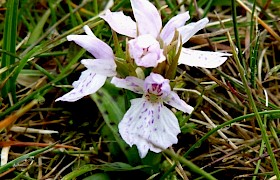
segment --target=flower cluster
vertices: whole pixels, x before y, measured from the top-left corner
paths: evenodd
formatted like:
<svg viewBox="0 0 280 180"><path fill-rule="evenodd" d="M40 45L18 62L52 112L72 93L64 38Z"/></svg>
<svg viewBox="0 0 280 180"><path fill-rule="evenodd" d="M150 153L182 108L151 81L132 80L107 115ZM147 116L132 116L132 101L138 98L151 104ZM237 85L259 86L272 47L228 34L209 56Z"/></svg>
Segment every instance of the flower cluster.
<svg viewBox="0 0 280 180"><path fill-rule="evenodd" d="M67 101L71 102L76 101L87 95L94 93L103 86L108 76L112 78L111 83L120 88L124 88L132 91L138 94L142 94L142 97L131 100L131 106L127 111L118 126L120 135L129 146L136 145L141 158L145 157L149 150L155 152L159 152L178 142L177 136L180 132L180 128L176 117L171 110L163 104L167 104L185 113L191 113L194 109L180 98L171 88L169 84L169 79L166 79L156 70L158 66L166 61L169 57L170 48L176 51L177 57L175 63L207 68L214 68L219 66L224 63L230 54L218 52L212 52L193 50L182 47L194 34L206 26L208 19L204 18L197 22L184 25L190 19L189 12L182 13L172 18L163 28L161 17L154 5L147 0L131 0L131 4L136 22L121 12L112 12L108 10L104 15L100 17L106 21L114 31L130 38L127 45L128 53L131 58L137 67L146 68L153 68L152 72L144 79L133 76L129 76L120 78L119 74L116 70L115 56L112 49L105 43L96 37L87 25L83 27L87 35L68 35L67 39L74 42L82 47L92 54L96 59L84 59L80 62L87 68L82 73L78 81L73 82L73 90L72 90L55 101Z"/></svg>

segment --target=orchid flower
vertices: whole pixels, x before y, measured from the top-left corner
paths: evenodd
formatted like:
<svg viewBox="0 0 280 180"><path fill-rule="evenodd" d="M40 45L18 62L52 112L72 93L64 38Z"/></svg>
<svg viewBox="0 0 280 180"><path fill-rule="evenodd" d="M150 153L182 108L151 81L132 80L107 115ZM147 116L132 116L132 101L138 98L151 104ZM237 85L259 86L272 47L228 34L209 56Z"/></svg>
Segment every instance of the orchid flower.
<svg viewBox="0 0 280 180"><path fill-rule="evenodd" d="M143 94L142 98L138 98L131 100L131 106L125 114L123 118L118 125L120 134L124 141L131 146L135 144L138 149L140 157L143 158L148 154L148 150L158 153L172 145L178 142L177 136L180 132L180 128L176 117L171 110L164 106L163 102L183 112L191 113L194 108L187 104L182 100L179 97L175 92L171 91L171 88L169 84L169 80L165 79L159 74L151 73L145 80L139 79L135 77L129 76L124 79L113 77L111 83L115 84L118 87L127 89L139 94Z"/></svg>
<svg viewBox="0 0 280 180"><path fill-rule="evenodd" d="M131 56L135 61L135 62L138 66L149 67L156 67L158 63L162 62L166 59L163 53L163 50L161 49L158 41L154 39L153 38L150 34L146 34L148 35L143 35L131 40L128 42L129 46L129 52Z"/></svg>
<svg viewBox="0 0 280 180"><path fill-rule="evenodd" d="M163 42L163 46L168 46L174 37L176 29L179 33L182 40L182 45L186 42L195 34L200 30L204 28L209 21L206 17L194 23L184 25L190 18L189 12L182 13L170 19L168 23L162 28L162 21L159 13L154 5L147 0L131 0L131 5L136 22L132 20L129 16L124 15L123 12L112 12L108 9L105 15L101 16L110 26L115 31L120 34L133 38L135 42L129 44L144 44L148 45L144 47L138 46L129 47L131 56L131 58L137 57L135 61L137 65L147 67L156 67L158 63L162 62L164 60L160 53L160 42ZM225 53L219 53L204 51L191 50L183 47L179 57L179 64L208 68L214 68L219 66L225 62L227 58L226 56L231 56L231 54ZM153 53L150 50L149 42L154 42L155 40L158 42L157 49L153 48L153 52L158 52L157 56ZM144 38L139 38L146 35L150 35L150 39ZM142 54L138 55L140 51ZM157 43L153 43L154 46ZM152 55L154 59L151 59Z"/></svg>
<svg viewBox="0 0 280 180"><path fill-rule="evenodd" d="M88 26L84 26L84 29L87 35L71 35L67 36L67 41L73 41L85 49L97 59L84 59L80 61L87 69L83 71L79 79L72 84L74 88L70 92L55 100L58 101L66 101L73 102L78 100L87 95L95 93L98 90L103 86L107 78L107 77L111 77L116 75L116 65L114 61L114 57L113 50L105 43L96 37L93 33Z"/></svg>

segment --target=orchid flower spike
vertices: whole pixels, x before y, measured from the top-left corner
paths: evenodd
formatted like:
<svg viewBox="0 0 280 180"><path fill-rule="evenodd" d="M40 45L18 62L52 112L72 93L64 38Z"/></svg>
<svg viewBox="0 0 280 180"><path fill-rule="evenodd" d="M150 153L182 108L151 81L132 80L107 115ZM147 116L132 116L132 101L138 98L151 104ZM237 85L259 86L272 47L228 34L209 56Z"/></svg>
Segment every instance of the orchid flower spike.
<svg viewBox="0 0 280 180"><path fill-rule="evenodd" d="M186 42L195 34L200 30L204 28L209 21L206 17L194 23L184 25L190 18L189 12L182 13L170 19L168 23L162 28L162 22L160 14L154 5L147 0L130 0L136 22L133 21L130 17L123 14L123 12L112 12L107 10L106 14L100 17L106 21L115 32L133 38L129 44L129 52L132 58L134 58L137 65L147 67L156 67L158 63L162 62L166 59L164 56L159 42L163 42L163 46L168 46L174 37L176 29L179 33L182 40L182 45ZM191 50L183 47L179 59L179 64L208 68L214 68L219 66L227 60L227 56L231 56L231 54L226 53Z"/></svg>
<svg viewBox="0 0 280 180"><path fill-rule="evenodd" d="M183 112L191 113L194 108L184 102L186 101L181 100L177 94L170 89L169 80L165 79L159 74L152 73L144 80L130 76L123 79L113 77L111 83L115 84L118 87L127 89L139 94L143 94L142 98L139 98L131 100L131 106L125 114L118 126L120 134L124 141L131 146L135 144L138 149L140 157L143 158L148 154L148 150L158 153L172 145L178 142L177 136L180 132L180 128L176 117L171 110L164 106L163 102Z"/></svg>
<svg viewBox="0 0 280 180"><path fill-rule="evenodd" d="M113 50L105 43L96 37L87 25L83 27L87 35L71 35L67 36L67 41L73 41L85 49L97 59L84 59L80 61L87 69L83 71L79 79L72 84L74 89L69 92L56 100L57 101L64 101L73 102L78 100L87 95L95 93L98 90L103 86L107 78L107 77L111 77L116 75L116 63L115 65Z"/></svg>

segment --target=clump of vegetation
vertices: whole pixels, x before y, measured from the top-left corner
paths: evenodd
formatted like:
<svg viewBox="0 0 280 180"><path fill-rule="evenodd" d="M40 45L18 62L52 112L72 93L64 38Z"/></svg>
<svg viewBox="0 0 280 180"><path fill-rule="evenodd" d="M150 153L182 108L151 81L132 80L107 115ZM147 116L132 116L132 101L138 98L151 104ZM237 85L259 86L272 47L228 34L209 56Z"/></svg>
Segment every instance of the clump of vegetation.
<svg viewBox="0 0 280 180"><path fill-rule="evenodd" d="M78 1L50 1L11 0L0 2L1 33L0 86L0 136L1 156L0 179L130 179L135 177L145 179L279 179L279 151L280 147L279 134L280 101L278 84L279 68L278 54L280 41L278 20L280 3L276 0L243 2L239 0L219 1L196 0L192 1L159 0L151 1L159 11L163 27L175 16L189 11L190 20L185 25L197 22L206 17L210 20L205 28L197 28L198 33L185 42L183 37L193 29L183 31L175 30L170 44L165 44L165 39L156 37L154 42L160 44L160 52L166 59L160 59L154 64L139 64L128 45L135 36L124 36L106 19L105 12L109 9L113 12L122 12L139 22L129 0L107 1L90 0ZM119 125L129 111L134 114L130 100L146 96L154 104L159 102L166 106L165 117L177 119L179 129L174 132L179 142L170 141L167 150L150 141L143 141L149 146L147 155L135 139L128 140L119 130ZM98 67L114 71L95 92L84 94L73 102L66 102L62 97L73 90L72 83L78 80L82 72L90 69L82 59L91 59L97 55L78 43L79 39L69 39L69 35L73 35L92 34L84 27L88 27L99 40L105 42L114 52L114 65L93 66L92 72ZM146 88L132 90L124 86L122 79L133 75L140 84L148 77L153 77L158 80L162 78L162 84L170 86L169 94L176 92L184 104L176 105L160 93L162 86L151 85L152 89ZM211 59L210 55L192 54L193 50L217 52L223 53ZM180 50L189 58L187 63L180 61ZM196 58L210 60L206 65L192 60ZM227 57L220 64L210 68L215 60L219 61L221 57ZM148 131L142 127L136 133L145 136ZM148 47L139 60L149 53ZM188 110L179 107L186 107L185 102L190 106ZM166 134L162 134L165 145ZM196 64L187 64L191 61Z"/></svg>

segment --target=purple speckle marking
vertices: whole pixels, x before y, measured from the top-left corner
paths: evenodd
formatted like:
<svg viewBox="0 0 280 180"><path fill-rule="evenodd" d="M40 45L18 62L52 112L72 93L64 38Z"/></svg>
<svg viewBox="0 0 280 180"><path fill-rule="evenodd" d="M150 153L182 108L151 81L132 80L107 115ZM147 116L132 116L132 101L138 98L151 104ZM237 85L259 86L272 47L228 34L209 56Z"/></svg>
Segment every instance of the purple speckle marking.
<svg viewBox="0 0 280 180"><path fill-rule="evenodd" d="M142 113L144 113L148 111L147 107Z"/></svg>

